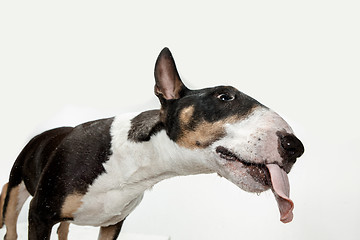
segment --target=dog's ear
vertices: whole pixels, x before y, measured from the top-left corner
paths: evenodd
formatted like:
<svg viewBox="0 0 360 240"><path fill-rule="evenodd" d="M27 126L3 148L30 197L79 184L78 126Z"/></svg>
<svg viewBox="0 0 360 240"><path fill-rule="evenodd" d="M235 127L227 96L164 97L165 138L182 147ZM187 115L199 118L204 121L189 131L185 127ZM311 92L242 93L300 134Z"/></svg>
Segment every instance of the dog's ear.
<svg viewBox="0 0 360 240"><path fill-rule="evenodd" d="M179 99L183 91L187 89L181 80L176 67L175 62L171 53L168 48L164 48L160 53L157 59L154 72L155 78L155 86L154 90L155 94L160 100L162 102L165 100Z"/></svg>

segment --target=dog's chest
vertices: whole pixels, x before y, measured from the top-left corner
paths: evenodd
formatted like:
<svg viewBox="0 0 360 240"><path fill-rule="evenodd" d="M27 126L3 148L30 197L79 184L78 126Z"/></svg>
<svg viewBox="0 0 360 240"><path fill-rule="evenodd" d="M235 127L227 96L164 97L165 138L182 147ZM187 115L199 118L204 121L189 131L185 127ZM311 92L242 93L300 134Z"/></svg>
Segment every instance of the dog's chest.
<svg viewBox="0 0 360 240"><path fill-rule="evenodd" d="M143 197L143 193L142 193L135 197L125 196L128 194L124 191L115 190L111 190L106 192L101 193L95 192L90 192L85 195L82 200L82 205L74 215L73 223L80 225L103 226L107 226L115 224L121 221L127 217L138 205L141 201Z"/></svg>
<svg viewBox="0 0 360 240"><path fill-rule="evenodd" d="M118 160L116 157L111 157L109 161L104 164L106 172L99 176L88 189L87 193L83 196L81 201L82 203L79 209L74 214L74 223L80 225L106 226L115 224L122 220L132 212L137 205L141 202L143 195L145 189L137 185L139 184L130 185L126 179L129 172L122 164L118 164L119 161L128 161L133 159L126 157Z"/></svg>

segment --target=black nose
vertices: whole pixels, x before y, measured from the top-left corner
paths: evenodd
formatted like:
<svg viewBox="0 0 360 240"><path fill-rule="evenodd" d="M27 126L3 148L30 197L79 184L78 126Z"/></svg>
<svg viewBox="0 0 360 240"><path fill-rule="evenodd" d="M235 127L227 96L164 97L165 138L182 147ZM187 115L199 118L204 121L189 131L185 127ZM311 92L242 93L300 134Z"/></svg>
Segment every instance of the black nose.
<svg viewBox="0 0 360 240"><path fill-rule="evenodd" d="M299 157L304 153L304 147L301 141L296 137L292 134L285 134L281 136L280 137L280 145L282 149L283 149L285 153L290 159L294 159L294 160Z"/></svg>

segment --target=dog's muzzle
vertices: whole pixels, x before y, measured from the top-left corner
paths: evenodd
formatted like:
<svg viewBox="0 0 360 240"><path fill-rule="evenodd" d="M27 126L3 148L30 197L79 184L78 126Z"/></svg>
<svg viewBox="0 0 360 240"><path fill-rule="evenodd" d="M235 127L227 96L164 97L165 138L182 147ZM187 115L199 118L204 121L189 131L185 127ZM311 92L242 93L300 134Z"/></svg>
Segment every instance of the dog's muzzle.
<svg viewBox="0 0 360 240"><path fill-rule="evenodd" d="M217 158L220 166L218 173L234 183L245 191L259 193L271 189L277 201L280 212L282 222L287 223L292 220L294 204L290 197L290 189L289 180L287 175L296 161L304 152L304 147L301 141L296 137L288 124L279 115L272 111L265 108L257 109L247 118L232 124L227 125L227 136L216 142L215 151L219 158Z"/></svg>

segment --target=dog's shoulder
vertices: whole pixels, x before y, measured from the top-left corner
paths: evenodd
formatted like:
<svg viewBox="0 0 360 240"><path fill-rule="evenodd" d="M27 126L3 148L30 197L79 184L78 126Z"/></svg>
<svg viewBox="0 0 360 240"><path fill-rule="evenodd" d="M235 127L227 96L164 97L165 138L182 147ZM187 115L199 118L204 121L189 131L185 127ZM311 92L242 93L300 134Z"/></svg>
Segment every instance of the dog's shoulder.
<svg viewBox="0 0 360 240"><path fill-rule="evenodd" d="M149 141L152 135L156 134L158 132L163 129L164 129L164 126L160 119L160 110L147 110L149 111L142 112L135 117L131 119L131 128L129 129L128 136L128 140L132 141L137 142Z"/></svg>
<svg viewBox="0 0 360 240"><path fill-rule="evenodd" d="M83 195L86 191L88 186L100 175L105 172L103 165L103 163L107 161L111 155L111 128L114 118L107 118L81 124L69 130L69 131L59 144L53 147L53 151L47 155L49 160L45 169L44 170L42 178L47 180L45 186L41 186L46 190L48 184L62 188L62 192L76 192Z"/></svg>

